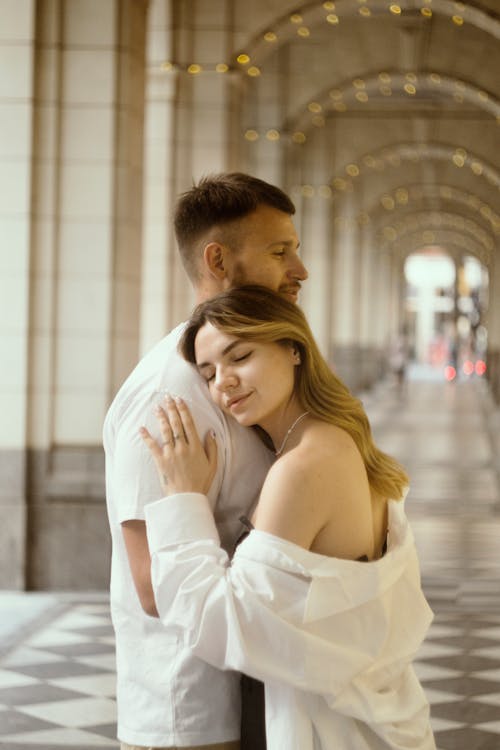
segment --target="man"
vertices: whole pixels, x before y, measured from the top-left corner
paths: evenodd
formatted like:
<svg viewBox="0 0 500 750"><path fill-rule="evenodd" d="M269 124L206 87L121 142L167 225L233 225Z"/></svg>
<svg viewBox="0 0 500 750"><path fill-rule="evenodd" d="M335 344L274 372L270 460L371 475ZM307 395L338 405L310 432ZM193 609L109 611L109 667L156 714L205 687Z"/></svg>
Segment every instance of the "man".
<svg viewBox="0 0 500 750"><path fill-rule="evenodd" d="M219 446L217 471L209 495L223 545L230 550L243 530L238 517L250 514L271 461L270 454L254 434L225 417L211 402L205 383L175 349L183 328L182 324L162 340L137 366L121 388L109 410L104 427L108 513L113 541L111 581L111 608L116 637L118 734L123 750L130 748L240 750L240 675L221 672L193 657L158 620L150 576L150 559L144 519L144 506L159 497L159 484L153 462L137 431L141 425L157 431L153 410L167 392L183 397L190 407L201 435L213 428ZM182 260L199 303L232 286L255 282L273 289L295 302L307 273L298 255L298 240L291 216L295 211L292 201L278 188L248 175L233 172L204 179L180 198L175 211L175 232Z"/></svg>

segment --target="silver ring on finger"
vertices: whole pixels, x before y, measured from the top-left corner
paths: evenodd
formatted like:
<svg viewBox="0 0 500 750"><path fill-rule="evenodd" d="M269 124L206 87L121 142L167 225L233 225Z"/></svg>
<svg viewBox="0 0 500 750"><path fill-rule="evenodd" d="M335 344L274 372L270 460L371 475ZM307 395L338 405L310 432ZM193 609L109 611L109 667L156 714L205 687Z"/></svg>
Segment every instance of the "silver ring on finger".
<svg viewBox="0 0 500 750"><path fill-rule="evenodd" d="M174 442L180 439L183 436L180 434L175 434L173 435L174 441Z"/></svg>

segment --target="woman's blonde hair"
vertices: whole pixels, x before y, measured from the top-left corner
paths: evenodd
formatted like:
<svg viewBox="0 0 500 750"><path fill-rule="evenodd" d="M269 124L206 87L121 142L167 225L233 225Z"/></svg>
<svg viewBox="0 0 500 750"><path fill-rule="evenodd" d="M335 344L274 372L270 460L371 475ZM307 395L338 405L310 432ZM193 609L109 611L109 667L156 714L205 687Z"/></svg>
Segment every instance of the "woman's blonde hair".
<svg viewBox="0 0 500 750"><path fill-rule="evenodd" d="M196 364L195 349L195 339L200 328L208 322L228 335L250 341L293 344L300 353L301 364L296 367L295 392L301 404L311 415L345 430L353 439L364 461L370 486L385 498L400 499L409 480L403 468L396 460L379 450L374 443L369 422L360 400L353 396L347 387L332 371L320 352L303 312L293 303L283 298L277 293L260 286L248 285L224 292L198 306L192 314L179 344L179 352L191 363Z"/></svg>

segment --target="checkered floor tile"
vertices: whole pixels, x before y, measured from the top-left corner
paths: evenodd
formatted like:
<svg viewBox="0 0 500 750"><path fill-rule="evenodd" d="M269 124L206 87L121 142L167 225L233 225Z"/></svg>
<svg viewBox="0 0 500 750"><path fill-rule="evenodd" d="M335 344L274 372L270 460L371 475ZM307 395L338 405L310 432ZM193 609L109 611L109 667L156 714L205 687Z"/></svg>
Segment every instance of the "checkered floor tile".
<svg viewBox="0 0 500 750"><path fill-rule="evenodd" d="M500 750L500 457L496 451L500 413L490 402L486 389L475 383L445 384L428 382L407 384L403 393L392 389L378 390L367 397L365 404L380 446L401 458L413 479L407 507L421 558L423 588L436 615L427 638L416 659L416 669L431 703L431 718L438 750ZM117 747L116 728L114 641L106 600L75 596L61 599L60 606L37 618L36 627L19 633L19 641L7 651L0 651L0 748L7 750L103 750Z"/></svg>
<svg viewBox="0 0 500 750"><path fill-rule="evenodd" d="M59 747L76 750L103 750L117 747L114 658L114 640L107 604L74 601L58 616L16 647L0 661L0 748L7 750L54 750ZM429 580L427 593L437 613L430 632L417 657L416 670L431 703L432 724L435 732L437 747L441 750L500 750L500 612L480 615L456 607L440 612L438 599L433 603L433 594L440 595L441 586L434 587Z"/></svg>
<svg viewBox="0 0 500 750"><path fill-rule="evenodd" d="M102 603L76 602L67 604L52 622L44 625L7 654L0 662L0 747L6 750L70 748L74 750L107 750L118 747L116 736L115 672L114 637L109 615L109 605Z"/></svg>
<svg viewBox="0 0 500 750"><path fill-rule="evenodd" d="M437 614L427 639L420 650L416 663L416 670L431 704L431 718L437 746L441 750L500 750L500 611L496 614L481 615L463 612ZM432 602L431 592L427 593Z"/></svg>

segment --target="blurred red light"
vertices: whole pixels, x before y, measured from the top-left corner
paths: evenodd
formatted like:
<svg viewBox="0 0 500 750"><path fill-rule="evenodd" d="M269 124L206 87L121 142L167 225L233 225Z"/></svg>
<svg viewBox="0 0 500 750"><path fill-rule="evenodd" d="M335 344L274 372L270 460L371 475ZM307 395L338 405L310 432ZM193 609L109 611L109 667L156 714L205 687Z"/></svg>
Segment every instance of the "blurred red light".
<svg viewBox="0 0 500 750"><path fill-rule="evenodd" d="M463 364L463 370L464 374L468 376L471 375L474 371L474 365L472 361L470 360L466 360Z"/></svg>
<svg viewBox="0 0 500 750"><path fill-rule="evenodd" d="M450 382L455 379L456 375L456 370L453 366L449 365L447 367L446 365L444 372L446 380Z"/></svg>
<svg viewBox="0 0 500 750"><path fill-rule="evenodd" d="M485 374L486 370L486 363L482 360L477 360L475 366L475 370L477 375L481 376Z"/></svg>

